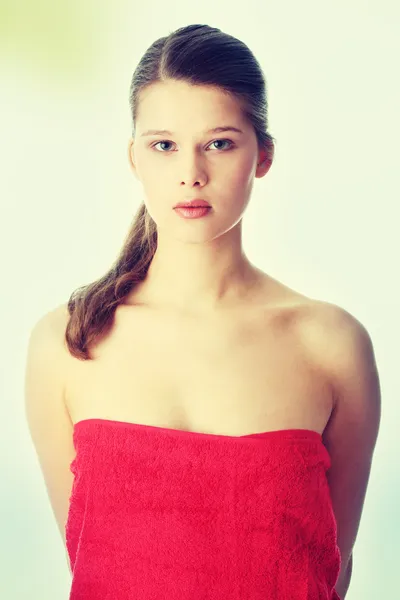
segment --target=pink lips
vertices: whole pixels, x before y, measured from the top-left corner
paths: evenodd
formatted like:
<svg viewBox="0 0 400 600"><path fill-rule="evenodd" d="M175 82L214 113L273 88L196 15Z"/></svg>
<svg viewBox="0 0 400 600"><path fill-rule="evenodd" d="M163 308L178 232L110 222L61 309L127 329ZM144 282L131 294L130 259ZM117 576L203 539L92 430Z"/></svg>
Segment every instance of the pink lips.
<svg viewBox="0 0 400 600"><path fill-rule="evenodd" d="M213 209L209 206L199 206L195 207L191 206L179 206L175 208L175 212L182 217L186 219L194 219L198 218L203 217L209 213Z"/></svg>
<svg viewBox="0 0 400 600"><path fill-rule="evenodd" d="M176 204L174 208L183 207L191 208L200 207L210 207L209 203L202 199L193 199L189 201L180 202Z"/></svg>

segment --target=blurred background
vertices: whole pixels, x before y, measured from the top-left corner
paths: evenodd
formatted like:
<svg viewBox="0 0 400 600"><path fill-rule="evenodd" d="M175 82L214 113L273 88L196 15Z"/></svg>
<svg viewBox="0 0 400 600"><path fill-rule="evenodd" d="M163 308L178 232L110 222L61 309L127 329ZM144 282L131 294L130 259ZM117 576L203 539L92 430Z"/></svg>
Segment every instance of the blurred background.
<svg viewBox="0 0 400 600"><path fill-rule="evenodd" d="M399 303L399 125L400 87L398 75L400 5L394 1L337 0L333 2L282 0L239 3L203 0L199 9L192 3L154 1L148 4L125 0L111 2L30 0L2 0L0 4L1 130L0 222L2 367L0 381L1 421L0 450L1 489L0 494L0 597L9 600L54 600L68 597L71 581L64 549L29 434L24 409L24 376L27 344L31 328L42 315L68 299L72 291L102 275L116 258L141 199L141 188L128 166L127 145L131 132L128 92L133 71L148 46L156 39L192 22L214 26L245 41L261 64L267 79L270 133L277 139L274 162L267 176L255 181L252 199L244 218L244 247L249 258L269 274L302 293L343 306L365 325L373 341L381 381L382 420L355 550L353 574L346 600L394 599L398 588L400 479L399 460L400 385L398 375Z"/></svg>

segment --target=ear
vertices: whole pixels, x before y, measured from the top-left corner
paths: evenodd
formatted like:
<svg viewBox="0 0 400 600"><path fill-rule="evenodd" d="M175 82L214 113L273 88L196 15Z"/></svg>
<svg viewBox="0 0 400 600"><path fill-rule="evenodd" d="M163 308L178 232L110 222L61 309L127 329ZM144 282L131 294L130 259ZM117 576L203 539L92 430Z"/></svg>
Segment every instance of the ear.
<svg viewBox="0 0 400 600"><path fill-rule="evenodd" d="M136 167L134 153L134 139L131 137L128 142L128 159L130 167L136 178L139 179Z"/></svg>
<svg viewBox="0 0 400 600"><path fill-rule="evenodd" d="M266 175L270 168L272 164L273 158L273 150L268 152L265 148L259 152L257 166L255 176L256 178L260 178Z"/></svg>

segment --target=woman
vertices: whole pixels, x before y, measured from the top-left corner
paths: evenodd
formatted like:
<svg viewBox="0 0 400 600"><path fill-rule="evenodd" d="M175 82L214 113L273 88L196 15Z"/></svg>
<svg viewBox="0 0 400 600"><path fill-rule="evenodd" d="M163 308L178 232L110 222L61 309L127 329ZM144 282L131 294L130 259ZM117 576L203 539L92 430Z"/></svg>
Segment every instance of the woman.
<svg viewBox="0 0 400 600"><path fill-rule="evenodd" d="M32 331L27 361L26 404L29 425L72 574L71 600L147 598L194 599L248 598L344 599L352 570L352 553L359 525L380 419L379 383L371 341L365 328L344 309L297 293L252 264L242 248L242 219L251 196L254 179L266 176L274 158L274 140L268 131L266 85L260 65L244 42L207 25L190 25L152 43L133 74L130 93L133 128L127 151L131 169L143 188L145 199L134 220L119 257L105 276L73 293L68 303L43 316Z"/></svg>

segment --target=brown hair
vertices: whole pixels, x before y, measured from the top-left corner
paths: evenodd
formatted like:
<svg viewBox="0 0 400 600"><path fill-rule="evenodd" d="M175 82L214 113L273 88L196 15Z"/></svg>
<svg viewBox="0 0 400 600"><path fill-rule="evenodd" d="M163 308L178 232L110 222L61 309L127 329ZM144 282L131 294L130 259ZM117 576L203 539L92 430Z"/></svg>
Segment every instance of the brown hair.
<svg viewBox="0 0 400 600"><path fill-rule="evenodd" d="M249 48L241 41L219 29L205 25L192 24L179 29L155 41L144 54L135 70L131 81L129 98L132 120L132 133L134 138L140 92L154 83L171 80L184 81L192 85L210 85L222 89L240 102L245 117L254 126L259 148L267 151L267 163L272 163L274 152L274 139L268 132L268 109L266 83L261 67ZM70 353L80 360L90 360L89 348L109 331L116 308L132 289L135 283L144 279L157 247L157 229L143 202L135 215L119 255L110 270L97 280L75 290L68 301L69 320L65 336Z"/></svg>

